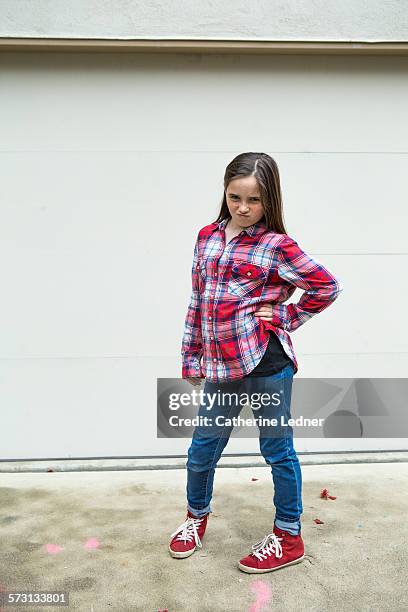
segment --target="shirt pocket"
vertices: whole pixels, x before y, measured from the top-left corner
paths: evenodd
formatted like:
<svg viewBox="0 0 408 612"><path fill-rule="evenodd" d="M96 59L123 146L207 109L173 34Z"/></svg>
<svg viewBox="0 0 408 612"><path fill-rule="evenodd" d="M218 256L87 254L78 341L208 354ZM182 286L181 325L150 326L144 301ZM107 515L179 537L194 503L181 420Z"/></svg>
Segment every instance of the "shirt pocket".
<svg viewBox="0 0 408 612"><path fill-rule="evenodd" d="M261 294L267 278L267 272L262 266L244 261L237 261L232 264L230 277L227 286L227 292L232 295L239 297L255 297Z"/></svg>

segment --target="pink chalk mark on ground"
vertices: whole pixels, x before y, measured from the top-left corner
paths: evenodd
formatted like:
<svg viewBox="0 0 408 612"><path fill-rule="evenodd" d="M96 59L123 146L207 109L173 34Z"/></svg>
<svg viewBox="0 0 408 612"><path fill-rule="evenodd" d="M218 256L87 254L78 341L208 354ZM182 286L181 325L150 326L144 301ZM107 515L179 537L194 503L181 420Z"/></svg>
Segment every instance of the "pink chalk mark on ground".
<svg viewBox="0 0 408 612"><path fill-rule="evenodd" d="M57 554L63 551L64 549L64 548L56 544L46 544L45 547L48 553L51 554Z"/></svg>
<svg viewBox="0 0 408 612"><path fill-rule="evenodd" d="M255 580L251 585L251 590L255 593L256 597L256 601L249 607L249 612L261 612L264 606L268 604L271 598L272 593L271 588L269 584L261 580Z"/></svg>
<svg viewBox="0 0 408 612"><path fill-rule="evenodd" d="M97 538L88 538L84 545L84 547L88 549L92 549L99 548L100 544Z"/></svg>

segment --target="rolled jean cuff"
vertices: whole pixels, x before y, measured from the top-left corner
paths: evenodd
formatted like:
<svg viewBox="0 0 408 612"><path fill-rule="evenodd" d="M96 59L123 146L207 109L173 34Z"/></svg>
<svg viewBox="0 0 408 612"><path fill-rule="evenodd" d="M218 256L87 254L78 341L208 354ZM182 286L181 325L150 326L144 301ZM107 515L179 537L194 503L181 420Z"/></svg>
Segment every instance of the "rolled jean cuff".
<svg viewBox="0 0 408 612"><path fill-rule="evenodd" d="M210 512L211 513L212 512L211 505L212 504L208 504L204 509L199 510L192 508L188 503L187 505L187 509L193 514L197 517L201 517L205 515Z"/></svg>
<svg viewBox="0 0 408 612"><path fill-rule="evenodd" d="M300 531L300 520L294 521L295 522L284 521L279 519L275 519L274 523L278 527L283 530L287 531L293 535L297 535Z"/></svg>

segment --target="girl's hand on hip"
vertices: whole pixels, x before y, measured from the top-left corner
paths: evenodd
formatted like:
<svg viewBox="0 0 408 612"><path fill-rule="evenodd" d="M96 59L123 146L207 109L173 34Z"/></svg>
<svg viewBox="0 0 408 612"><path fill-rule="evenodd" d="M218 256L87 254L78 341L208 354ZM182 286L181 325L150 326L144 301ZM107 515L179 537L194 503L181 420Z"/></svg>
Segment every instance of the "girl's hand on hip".
<svg viewBox="0 0 408 612"><path fill-rule="evenodd" d="M255 316L258 316L262 319L268 321L272 321L273 308L272 304L268 303L261 305L258 310L254 312Z"/></svg>

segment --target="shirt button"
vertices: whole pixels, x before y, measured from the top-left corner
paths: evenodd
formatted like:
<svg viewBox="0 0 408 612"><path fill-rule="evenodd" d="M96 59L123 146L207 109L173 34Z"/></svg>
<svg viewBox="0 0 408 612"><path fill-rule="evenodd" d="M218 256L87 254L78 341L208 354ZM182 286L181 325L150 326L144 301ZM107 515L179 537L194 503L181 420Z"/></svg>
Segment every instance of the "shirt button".
<svg viewBox="0 0 408 612"><path fill-rule="evenodd" d="M218 360L215 358L212 360L215 362Z"/></svg>
<svg viewBox="0 0 408 612"><path fill-rule="evenodd" d="M210 339L213 340L215 338L212 336L210 336Z"/></svg>
<svg viewBox="0 0 408 612"><path fill-rule="evenodd" d="M251 276L251 272L247 272L247 275L250 276Z"/></svg>
<svg viewBox="0 0 408 612"><path fill-rule="evenodd" d="M207 317L210 319L208 320L212 320L212 316Z"/></svg>
<svg viewBox="0 0 408 612"><path fill-rule="evenodd" d="M196 269L199 269L199 265L198 266L197 264Z"/></svg>

